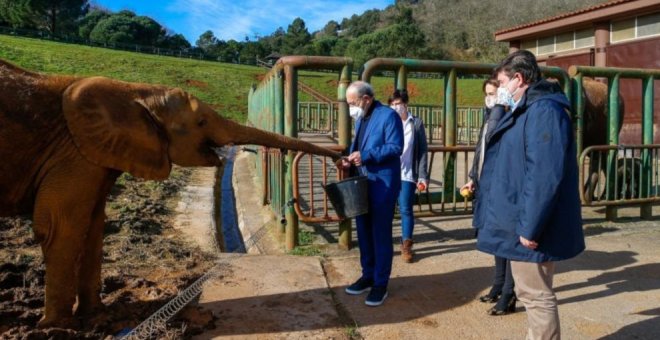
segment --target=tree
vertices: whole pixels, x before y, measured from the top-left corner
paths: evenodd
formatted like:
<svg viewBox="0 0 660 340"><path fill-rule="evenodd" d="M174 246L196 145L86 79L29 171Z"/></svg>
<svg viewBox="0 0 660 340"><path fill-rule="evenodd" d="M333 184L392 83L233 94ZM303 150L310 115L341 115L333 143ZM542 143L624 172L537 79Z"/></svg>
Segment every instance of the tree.
<svg viewBox="0 0 660 340"><path fill-rule="evenodd" d="M331 20L326 24L321 32L321 35L324 36L336 37L338 36L338 32L340 28L339 24L337 21Z"/></svg>
<svg viewBox="0 0 660 340"><path fill-rule="evenodd" d="M282 54L296 54L303 50L307 44L311 41L311 35L307 29L304 21L300 18L296 18L288 27L286 35L284 37Z"/></svg>
<svg viewBox="0 0 660 340"><path fill-rule="evenodd" d="M134 13L130 11L121 11L101 20L95 27L90 34L90 40L99 43L133 43L135 34L136 34L133 24Z"/></svg>
<svg viewBox="0 0 660 340"><path fill-rule="evenodd" d="M134 34L133 37L134 37L133 42L142 45L156 45L160 38L165 35L165 31L161 25L157 22L149 17L143 16L136 16L132 18L132 25Z"/></svg>
<svg viewBox="0 0 660 340"><path fill-rule="evenodd" d="M164 48L175 50L187 50L191 48L191 44L187 40L182 34L175 34L171 35L167 35L163 36L159 39L158 46Z"/></svg>
<svg viewBox="0 0 660 340"><path fill-rule="evenodd" d="M95 9L90 11L79 21L78 26L78 36L85 40L89 40L92 31L101 20L108 18L111 14L105 10Z"/></svg>
<svg viewBox="0 0 660 340"><path fill-rule="evenodd" d="M213 32L209 30L207 30L207 31L200 35L200 36L194 45L206 52L210 52L212 48L218 44L218 39L215 37Z"/></svg>
<svg viewBox="0 0 660 340"><path fill-rule="evenodd" d="M64 35L76 32L76 21L87 13L89 6L88 0L0 0L0 17L14 27L38 29L44 29L55 35Z"/></svg>

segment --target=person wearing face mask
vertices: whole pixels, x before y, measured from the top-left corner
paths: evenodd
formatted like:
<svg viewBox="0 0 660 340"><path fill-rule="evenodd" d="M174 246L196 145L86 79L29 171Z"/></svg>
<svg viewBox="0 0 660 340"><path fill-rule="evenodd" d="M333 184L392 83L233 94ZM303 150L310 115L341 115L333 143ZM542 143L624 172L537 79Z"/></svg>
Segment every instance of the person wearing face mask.
<svg viewBox="0 0 660 340"><path fill-rule="evenodd" d="M483 167L484 153L484 145L487 144L491 137L495 127L511 103L508 96L504 95L501 90L498 96L499 83L495 74L484 82L482 88L485 95L485 104L483 121L475 151L472 167L468 175L470 179L461 189L461 192L469 191L472 196L478 187L480 173ZM496 305L486 311L490 315L504 315L515 311L516 297L514 293L514 280L511 272L510 261L503 257L495 256L495 274L493 280L492 286L488 294L479 297L480 302L491 303L496 302Z"/></svg>
<svg viewBox="0 0 660 340"><path fill-rule="evenodd" d="M361 277L344 290L347 294L356 295L369 291L365 301L366 305L374 307L382 304L388 296L387 288L391 271L393 255L393 238L392 225L396 200L401 186L400 167L400 158L403 148L403 126L401 120L395 111L375 100L372 87L367 82L355 81L347 88L346 97L350 114L355 120L355 136L350 148L350 154L337 162L338 168L351 169L352 174L359 173L368 176L368 200L369 212L356 217L356 225L362 271Z"/></svg>
<svg viewBox="0 0 660 340"><path fill-rule="evenodd" d="M516 297L525 305L528 322L527 339L560 339L560 330L557 301L552 287L555 262L575 257L585 249L578 186L578 171L574 133L569 111L570 103L558 85L542 79L535 57L530 51L520 50L511 54L500 63L496 70L501 92L511 107L500 119L484 145L483 160L475 199L473 223L477 230L477 248L481 251L509 259L514 280Z"/></svg>
<svg viewBox="0 0 660 340"><path fill-rule="evenodd" d="M401 190L399 194L398 201L399 210L401 217L401 255L404 262L409 263L413 262L413 250L412 252L414 222L413 205L416 190L423 191L428 187L428 169L427 154L428 150L426 136L423 121L409 113L408 108L409 97L406 89L400 90L396 89L389 98L388 103L392 109L396 111L399 115L403 124L404 134L404 143L403 152L401 156Z"/></svg>

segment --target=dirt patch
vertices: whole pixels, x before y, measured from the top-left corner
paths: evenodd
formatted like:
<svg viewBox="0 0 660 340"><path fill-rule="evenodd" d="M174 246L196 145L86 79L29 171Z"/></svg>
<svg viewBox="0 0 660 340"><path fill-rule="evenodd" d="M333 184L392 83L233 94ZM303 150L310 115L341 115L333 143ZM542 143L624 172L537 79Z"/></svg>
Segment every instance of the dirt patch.
<svg viewBox="0 0 660 340"><path fill-rule="evenodd" d="M187 79L189 80L185 80L185 84L191 87L194 87L203 89L208 88L208 83L202 81Z"/></svg>
<svg viewBox="0 0 660 340"><path fill-rule="evenodd" d="M409 97L410 102L413 103L415 102L415 97L419 95L419 90L416 84L412 83L413 82L408 82L407 85L407 90ZM386 97L389 97L393 92L395 88L393 84L389 84L385 86Z"/></svg>
<svg viewBox="0 0 660 340"><path fill-rule="evenodd" d="M26 217L0 218L0 338L15 339L77 338L84 339L98 339L136 326L205 273L214 263L213 255L204 253L197 247L182 241L182 236L172 227L173 213L177 200L177 193L190 179L191 170L175 167L170 178L164 182L144 181L125 174L120 177L109 197L106 211L108 215L105 231L101 297L106 309L89 319L82 320L79 330L37 329L36 324L42 316L44 303L44 281L45 267L39 245L34 241L30 219ZM214 319L211 313L195 306L188 306L163 330L170 335L187 336L201 333L206 329L214 327Z"/></svg>

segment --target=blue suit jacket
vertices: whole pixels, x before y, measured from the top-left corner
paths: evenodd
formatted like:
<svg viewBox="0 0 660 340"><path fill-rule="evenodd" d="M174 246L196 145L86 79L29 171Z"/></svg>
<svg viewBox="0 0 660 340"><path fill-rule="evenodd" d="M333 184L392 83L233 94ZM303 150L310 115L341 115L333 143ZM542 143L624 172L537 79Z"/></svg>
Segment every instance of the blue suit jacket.
<svg viewBox="0 0 660 340"><path fill-rule="evenodd" d="M367 128L363 133L363 142L360 150L363 167L366 171L369 181L369 195L370 205L376 205L390 201L386 198L393 198L392 202L396 201L400 187L400 156L403 150L403 124L398 114L393 110L377 101L374 101L371 114ZM363 121L360 117L356 122L356 135L350 149L351 153L357 150L357 134Z"/></svg>

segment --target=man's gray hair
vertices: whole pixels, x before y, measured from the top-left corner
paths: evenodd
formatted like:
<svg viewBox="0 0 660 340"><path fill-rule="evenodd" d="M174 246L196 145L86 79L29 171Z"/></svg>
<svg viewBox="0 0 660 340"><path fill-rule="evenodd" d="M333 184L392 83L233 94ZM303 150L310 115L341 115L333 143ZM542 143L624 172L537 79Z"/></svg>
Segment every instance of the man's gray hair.
<svg viewBox="0 0 660 340"><path fill-rule="evenodd" d="M360 98L366 95L373 98L374 96L374 92L372 87L369 83L362 81L356 81L352 83L351 83L347 89L347 93L351 93L353 92L357 94L358 98Z"/></svg>

